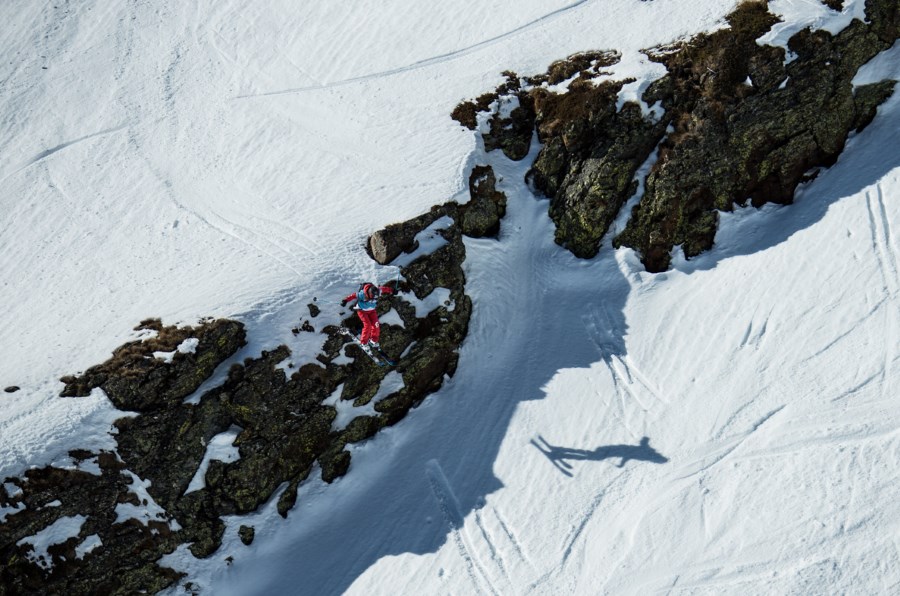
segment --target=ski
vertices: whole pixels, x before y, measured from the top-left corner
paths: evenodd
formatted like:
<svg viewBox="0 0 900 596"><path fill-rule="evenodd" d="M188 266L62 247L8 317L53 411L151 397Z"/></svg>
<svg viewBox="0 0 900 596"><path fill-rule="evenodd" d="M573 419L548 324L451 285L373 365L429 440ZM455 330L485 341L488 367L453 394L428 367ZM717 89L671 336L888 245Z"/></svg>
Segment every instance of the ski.
<svg viewBox="0 0 900 596"><path fill-rule="evenodd" d="M345 327L339 327L340 332L351 338L371 360L380 366L395 366L396 362L390 359L381 349L377 349L377 356L370 346L362 344L362 343L358 336L349 329Z"/></svg>
<svg viewBox="0 0 900 596"><path fill-rule="evenodd" d="M384 350L379 347L376 350L381 358L387 365L392 366L396 366L396 361L392 360L384 351Z"/></svg>

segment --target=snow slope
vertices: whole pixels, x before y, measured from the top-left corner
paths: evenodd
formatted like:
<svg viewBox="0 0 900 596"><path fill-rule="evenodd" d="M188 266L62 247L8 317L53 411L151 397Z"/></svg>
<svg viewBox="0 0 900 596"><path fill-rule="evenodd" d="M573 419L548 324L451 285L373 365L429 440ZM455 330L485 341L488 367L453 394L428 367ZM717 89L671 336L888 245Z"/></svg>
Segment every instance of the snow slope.
<svg viewBox="0 0 900 596"><path fill-rule="evenodd" d="M50 460L66 451L65 441L85 420L94 434L106 432L109 415L100 404L61 407L53 397L61 386L54 380L104 360L114 347L135 336L127 331L149 315L186 323L203 316L240 315L246 321L267 320L267 331L252 325L250 353L291 338L271 317L286 313L289 327L312 296L338 296L361 277L376 274L361 245L369 233L388 223L410 218L463 191L474 140L447 116L457 102L497 85L505 68L536 72L554 59L601 43L634 50L709 26L734 3L730 0L707 0L691 10L668 3L664 10L631 0L612 2L463 2L437 10L401 2L308 4L285 1L249 7L242 2L90 2L52 6L18 0L3 4L0 46L15 49L0 70L0 261L5 309L0 314L0 386L22 386L0 421L0 473L23 469L23 459ZM638 30L623 26L637 16L649 26Z"/></svg>
<svg viewBox="0 0 900 596"><path fill-rule="evenodd" d="M112 446L107 424L116 416L100 391L82 400L56 400L57 378L102 361L143 317L186 322L205 315L236 316L249 324L250 344L235 360L283 342L301 352L290 331L314 296L328 318L357 278L393 276L367 259L361 245L369 232L462 194L474 159L492 163L511 202L500 240L467 240L467 278L475 308L456 376L399 425L354 448L350 473L329 486L310 480L286 521L271 508L229 522L224 546L208 560L196 561L182 548L166 560L211 593L496 593L891 593L900 585L899 508L892 496L900 421L895 402L900 371L898 225L900 97L892 98L869 128L852 139L837 165L800 191L796 204L724 215L715 250L658 275L644 273L634 253L605 249L592 261L577 260L554 244L545 206L521 182L527 165L484 153L474 137L447 117L457 101L493 89L505 69L529 74L574 51L615 48L625 52L623 71L649 77L658 70L637 58L638 49L717 26L734 1L461 2L435 6L399 2L242 5L236 2L87 4L54 8L18 0L3 6L0 42L17 53L0 71L0 255L5 309L0 314L0 386L21 385L23 390L0 397L0 476L61 458L70 447ZM864 75L873 80L897 75L897 47ZM829 25L798 3L777 2L788 18ZM249 548L237 542L240 524L255 525L257 539Z"/></svg>

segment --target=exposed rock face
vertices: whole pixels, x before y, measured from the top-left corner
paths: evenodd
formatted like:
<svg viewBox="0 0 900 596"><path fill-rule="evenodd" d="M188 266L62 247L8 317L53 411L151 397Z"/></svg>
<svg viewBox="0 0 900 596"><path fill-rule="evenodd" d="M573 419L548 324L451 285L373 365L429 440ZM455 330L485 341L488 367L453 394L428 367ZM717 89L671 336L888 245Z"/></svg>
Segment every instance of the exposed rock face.
<svg viewBox="0 0 900 596"><path fill-rule="evenodd" d="M497 236L500 226L500 221L506 213L506 196L496 189L497 181L491 166L474 166L469 181L469 188L471 199L466 205L461 218L462 231L466 236L476 237Z"/></svg>
<svg viewBox="0 0 900 596"><path fill-rule="evenodd" d="M625 202L636 191L635 173L662 137L668 124L667 118L656 121L644 115L637 104L627 103L617 112L617 95L623 83L584 84L571 86L569 92L563 95L549 93L541 89L535 90L538 135L544 146L533 166L531 177L535 187L551 198L549 213L557 226L556 241L581 257L592 258L599 250L599 242Z"/></svg>
<svg viewBox="0 0 900 596"><path fill-rule="evenodd" d="M221 362L245 343L245 335L242 324L233 321L221 320L205 324L199 327L163 327L158 318L142 322L136 329L156 331L157 335L147 340L130 342L116 349L111 360L89 369L80 377L66 377L61 380L67 385L61 395L66 397L87 396L94 387L101 387L120 410L148 411L165 407L170 404L179 402L194 391ZM179 345L192 338L198 340L192 351L179 351ZM153 356L156 352L172 354L172 362Z"/></svg>
<svg viewBox="0 0 900 596"><path fill-rule="evenodd" d="M246 344L243 324L232 320L211 320L195 327L163 326L159 320L146 320L139 326L149 337L120 346L109 360L77 376L66 377L62 396L78 398L100 387L118 408L138 413L115 421L117 453L72 452L73 461L93 460L98 473L49 467L0 483L0 507L10 511L0 529L0 593L61 593L72 594L157 592L179 579L179 574L158 564L159 558L185 543L196 557L209 556L220 547L225 529L221 516L249 513L277 495L277 510L285 516L296 501L298 488L318 463L323 480L330 482L349 471L352 459L345 446L367 439L386 426L396 424L456 371L459 346L465 336L473 304L465 292L463 232L473 235L497 234L507 198L496 190L493 171L479 166L471 177L472 199L463 207L452 202L433 208L428 214L390 227L372 236L385 239L386 255L400 248L415 249L415 236L439 218L447 216L454 222L440 231L447 243L400 269L405 277L398 294L382 298L379 313L395 309L404 325L382 325L381 345L389 354L405 354L394 369L378 367L333 325L324 327L319 364L306 364L288 378L278 365L291 355L285 345L230 367L226 381L198 396L192 395L222 362ZM343 386L339 398L359 407L373 401L386 375L395 371L403 377L403 387L374 403L375 415L356 416L344 428L335 428L336 408L323 403ZM86 518L76 536L49 549L46 561L36 561L27 539L61 519L78 515ZM212 438L230 429L238 434L233 443L241 456L232 462L211 461L203 478L205 486L187 493ZM427 297L439 287L449 291L448 300L420 318L412 301ZM123 519L118 509L125 504L157 508L153 519ZM243 525L237 534L245 545L254 541L254 529ZM353 313L339 323L354 329L361 324ZM354 360L348 365L333 362L343 351ZM75 550L93 540L97 545L78 556ZM312 318L320 312L310 304ZM11 495L4 486L16 487Z"/></svg>
<svg viewBox="0 0 900 596"><path fill-rule="evenodd" d="M0 506L21 508L18 513L10 514L0 528L0 594L79 594L156 592L177 580L180 574L153 564L163 552L171 552L180 542L167 519L150 519L145 522L134 519L117 520L116 508L125 505L138 505L137 496L130 490L134 480L124 472L125 466L113 453L87 454L82 452L81 457L95 456L99 474L50 467L28 471L23 479L6 479L7 486L13 485L19 490L12 496L0 483ZM36 563L33 545L16 543L35 534L61 519L79 515L85 518L78 535L48 548L47 559ZM75 549L88 541L90 536L99 539L99 545L79 557Z"/></svg>
<svg viewBox="0 0 900 596"><path fill-rule="evenodd" d="M402 223L392 224L383 229L376 232L369 238L367 248L371 257L380 264L388 264L403 252L411 252L417 248L415 236L444 214L443 208L435 207L428 213Z"/></svg>
<svg viewBox="0 0 900 596"><path fill-rule="evenodd" d="M729 28L647 54L667 67L669 74L649 87L641 97L648 106L658 105L662 114L646 113L633 101L617 107L618 94L625 81L592 81L619 58L616 54L598 52L577 55L552 65L545 75L520 80L507 73L507 81L496 92L459 105L453 117L474 129L478 111L490 112L489 131L484 133L486 149L501 148L511 159L521 159L528 152L521 147L535 129L543 146L528 175L535 189L550 198L549 215L557 225L556 241L581 257L593 257L616 215L637 187L635 173L659 145L659 155L647 179L645 190L624 231L612 243L637 248L648 271L663 271L669 266L671 250L679 244L688 258L712 247L720 211L731 211L736 204L790 203L797 185L836 161L849 134L869 124L877 108L895 89L893 80L854 89L851 82L859 67L899 39L900 5L894 0L867 0L867 23L856 21L835 37L823 31L801 31L790 40L791 61L782 49L756 43L777 20L762 0L748 0L728 17ZM504 116L503 101L516 101L520 107ZM568 79L568 89L560 93L546 87ZM825 3L835 10L843 3L836 1Z"/></svg>
<svg viewBox="0 0 900 596"><path fill-rule="evenodd" d="M731 211L735 204L791 203L795 189L814 168L831 166L840 154L850 132L863 128L873 119L876 107L893 93L894 81L853 89L852 79L860 67L894 41L878 34L884 21L869 25L856 21L835 37L824 31L800 31L788 44L796 59L786 64L783 49L757 45L755 40L775 22L763 3L747 4L729 19L732 29L703 36L674 54L656 57L668 67L671 88L662 103L673 117L675 132L666 139L646 185L646 192L623 233L614 242L639 249L648 271L662 271L668 267L672 248L679 244L689 259L712 246L717 226L717 211ZM898 2L869 0L868 9L893 7L892 21L897 22Z"/></svg>
<svg viewBox="0 0 900 596"><path fill-rule="evenodd" d="M255 528L251 526L242 525L239 529L239 535L241 540L244 544L249 546L253 541L255 537Z"/></svg>

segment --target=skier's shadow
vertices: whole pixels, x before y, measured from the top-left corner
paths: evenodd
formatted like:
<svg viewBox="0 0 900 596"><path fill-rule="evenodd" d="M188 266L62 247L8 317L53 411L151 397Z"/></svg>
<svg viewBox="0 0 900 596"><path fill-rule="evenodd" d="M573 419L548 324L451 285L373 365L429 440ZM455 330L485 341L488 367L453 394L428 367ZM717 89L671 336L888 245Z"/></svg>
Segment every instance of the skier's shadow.
<svg viewBox="0 0 900 596"><path fill-rule="evenodd" d="M591 450L562 447L549 444L542 436L538 435L537 440L531 439L531 444L547 457L550 461L560 472L569 477L573 477L572 466L568 461L601 461L606 459L617 458L621 459L616 467L622 468L628 460L653 462L658 464L665 463L669 460L650 446L648 437L643 437L637 445L630 445L626 444L601 446Z"/></svg>

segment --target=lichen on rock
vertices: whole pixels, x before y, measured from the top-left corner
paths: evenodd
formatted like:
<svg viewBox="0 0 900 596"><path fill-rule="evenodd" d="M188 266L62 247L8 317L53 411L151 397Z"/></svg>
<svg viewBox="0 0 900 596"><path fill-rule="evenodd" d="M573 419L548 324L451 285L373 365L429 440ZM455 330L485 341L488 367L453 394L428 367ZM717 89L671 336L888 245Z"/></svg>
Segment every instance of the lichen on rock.
<svg viewBox="0 0 900 596"><path fill-rule="evenodd" d="M833 165L851 132L863 128L874 116L875 108L891 94L893 82L853 89L852 80L858 68L888 46L888 41L876 33L883 25L876 19L871 25L856 21L834 36L825 31L802 30L791 38L788 46L797 58L785 64L784 49L757 44L756 40L776 22L764 3L743 4L729 19L732 28L696 38L675 52L655 56L668 68L673 92L662 102L672 117L675 131L663 142L658 160L647 179L646 190L623 233L615 239L615 245L637 248L648 271L662 271L669 266L671 249L679 244L688 259L712 247L717 227L717 211L731 211L736 204L790 203L798 186L812 169ZM889 3L872 0L866 4L870 12Z"/></svg>

